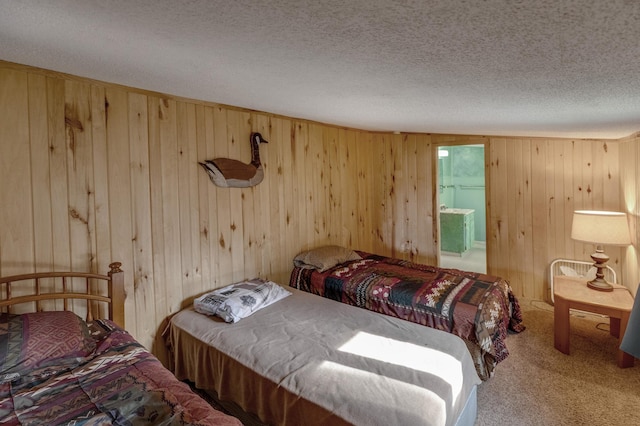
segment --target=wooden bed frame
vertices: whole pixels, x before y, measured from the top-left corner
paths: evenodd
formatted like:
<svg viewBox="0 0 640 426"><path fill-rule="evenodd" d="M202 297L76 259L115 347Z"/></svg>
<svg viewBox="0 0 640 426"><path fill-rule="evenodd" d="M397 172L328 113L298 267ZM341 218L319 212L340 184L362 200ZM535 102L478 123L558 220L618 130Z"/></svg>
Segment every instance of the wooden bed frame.
<svg viewBox="0 0 640 426"><path fill-rule="evenodd" d="M109 319L115 322L119 326L124 327L124 302L125 298L124 281L124 273L120 268L121 262L114 262L109 265L110 271L105 275L91 273L69 272L48 272L24 274L4 277L0 277L0 291L3 291L3 297L0 301L0 312L12 313L13 305L35 302L36 311L43 311L40 301L62 299L64 304L63 310L70 310L68 300L81 299L86 300L87 313L86 320L91 322L94 318L94 309L92 301L107 303ZM84 280L86 284L84 293L69 289L69 281L79 278ZM43 280L53 280L55 284L60 281L62 282L62 291L56 291L56 285L42 285ZM13 297L15 286L19 286L21 295ZM99 294L106 284L107 290L107 296ZM32 294L22 295L30 290ZM94 282L98 286L91 286Z"/></svg>

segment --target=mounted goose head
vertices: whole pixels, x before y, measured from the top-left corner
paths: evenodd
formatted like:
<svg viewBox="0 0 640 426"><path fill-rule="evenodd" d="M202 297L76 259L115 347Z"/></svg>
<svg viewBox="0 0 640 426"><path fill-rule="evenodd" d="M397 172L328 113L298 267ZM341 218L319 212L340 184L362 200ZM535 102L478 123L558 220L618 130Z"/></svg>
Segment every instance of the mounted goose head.
<svg viewBox="0 0 640 426"><path fill-rule="evenodd" d="M264 179L264 172L260 161L259 146L262 143L268 143L261 134L256 132L251 134L250 138L251 150L251 162L247 164L234 159L222 158L218 158L199 163L205 170L214 184L221 187L250 187L258 184Z"/></svg>

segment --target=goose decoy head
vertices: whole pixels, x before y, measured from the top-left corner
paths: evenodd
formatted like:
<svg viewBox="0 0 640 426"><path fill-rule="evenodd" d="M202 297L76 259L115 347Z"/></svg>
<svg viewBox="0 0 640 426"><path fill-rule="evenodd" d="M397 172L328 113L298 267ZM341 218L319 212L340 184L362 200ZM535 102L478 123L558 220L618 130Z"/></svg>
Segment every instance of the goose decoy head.
<svg viewBox="0 0 640 426"><path fill-rule="evenodd" d="M256 133L252 133L251 138L252 142L256 143L257 144L264 143L268 143L268 141L262 137L261 133L255 132Z"/></svg>

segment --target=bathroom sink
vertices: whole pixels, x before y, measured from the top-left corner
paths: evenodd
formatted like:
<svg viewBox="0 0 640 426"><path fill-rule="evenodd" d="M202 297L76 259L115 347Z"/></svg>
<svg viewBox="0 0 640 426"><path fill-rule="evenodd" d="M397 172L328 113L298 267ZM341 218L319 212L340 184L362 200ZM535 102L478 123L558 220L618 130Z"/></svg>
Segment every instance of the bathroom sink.
<svg viewBox="0 0 640 426"><path fill-rule="evenodd" d="M452 208L446 208L444 209L440 209L441 213L456 214L467 214L472 213L475 211L472 209Z"/></svg>

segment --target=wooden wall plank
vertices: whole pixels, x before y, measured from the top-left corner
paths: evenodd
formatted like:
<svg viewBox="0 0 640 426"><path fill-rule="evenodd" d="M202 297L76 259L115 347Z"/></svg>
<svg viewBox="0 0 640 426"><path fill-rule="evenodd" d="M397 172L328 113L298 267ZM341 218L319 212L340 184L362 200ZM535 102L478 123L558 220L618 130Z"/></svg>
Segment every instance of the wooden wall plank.
<svg viewBox="0 0 640 426"><path fill-rule="evenodd" d="M621 153L621 148L623 144L613 143L604 141L600 143L599 153L602 157L603 164L602 169L602 176L604 180L603 187L602 203L609 210L617 208L624 212L626 206L623 201L621 186L620 183L622 180L620 175L622 170L626 170L620 164L620 158L627 160ZM638 169L631 167L631 170Z"/></svg>
<svg viewBox="0 0 640 426"><path fill-rule="evenodd" d="M196 105L189 103L186 105L187 115L186 119L188 123L187 127L186 138L188 151L186 176L188 180L189 204L185 207L181 205L181 216L183 210L189 218L189 225L188 232L190 233L191 255L190 263L192 280L188 281L188 288L182 288L188 298L187 302L183 301L182 306L192 303L191 299L200 294L206 289L203 284L202 267L202 257L200 251L201 246L199 236L200 212L198 207L199 185L199 173L203 171L198 164L198 127L196 109ZM181 167L185 166L183 161ZM179 143L184 143L181 139Z"/></svg>
<svg viewBox="0 0 640 426"><path fill-rule="evenodd" d="M245 258L245 238L253 238L254 232L253 223L245 220L245 215L250 213L244 211L243 206L248 190L244 189L227 188L229 195L231 213L229 227L231 231L230 247L232 263L233 283L246 278L250 278L253 273L252 265L248 264L246 269L250 272L245 272L245 259L253 259L248 252ZM229 111L227 117L228 140L229 158L236 159L247 162L250 157L249 139L250 127L250 116L247 112ZM247 230L242 226L247 224Z"/></svg>
<svg viewBox="0 0 640 426"><path fill-rule="evenodd" d="M487 244L491 244L493 248L491 258L488 259L487 272L494 275L505 277L511 276L508 269L510 256L509 243L509 221L507 203L509 196L514 194L509 193L509 181L511 177L507 175L507 167L506 140L503 138L496 138L491 140L490 150L491 162L491 170L490 168L492 186L491 197L491 208L490 226L487 230Z"/></svg>
<svg viewBox="0 0 640 426"><path fill-rule="evenodd" d="M310 130L314 123L302 123L297 127L296 138L302 149L297 152L300 154L299 168L296 174L300 177L300 190L299 194L300 198L300 207L304 206L304 216L300 216L298 222L300 229L300 235L303 239L305 247L310 248L314 248L315 225L316 211L313 203L314 199L314 183L316 168L309 169L309 165L313 163L313 153L311 149Z"/></svg>
<svg viewBox="0 0 640 426"><path fill-rule="evenodd" d="M217 261L218 275L220 282L215 285L220 286L234 282L234 278L232 258L232 230L234 226L232 222L231 195L230 189L218 187L211 183L212 190L215 191L215 197L211 197L209 206L211 218L217 220L218 235L212 241L212 254L217 253ZM211 159L216 158L229 158L229 137L227 129L227 110L217 107L212 110L213 136L213 144L207 158ZM233 215L238 216L242 213L234 210ZM215 204L211 203L215 200Z"/></svg>
<svg viewBox="0 0 640 426"><path fill-rule="evenodd" d="M94 249L94 259L91 265L95 272L104 274L108 272L111 261L111 239L109 231L109 209L107 149L105 88L100 86L92 85L90 94L91 118L91 154L93 162L90 166L89 171L93 177L94 228L92 238L92 245ZM93 303L93 314L99 318L107 315L107 305L103 303ZM97 283L93 283L93 291L100 291L103 295L107 295L108 291Z"/></svg>
<svg viewBox="0 0 640 426"><path fill-rule="evenodd" d="M413 262L418 260L417 240L418 236L418 223L425 219L419 213L419 208L417 203L418 199L418 189L417 185L418 179L418 174L417 170L418 166L417 136L414 133L407 138L407 178L408 178L406 190L407 192L405 204L406 204L407 216L405 219L407 238L411 241L410 250L410 258Z"/></svg>
<svg viewBox="0 0 640 426"><path fill-rule="evenodd" d="M104 87L91 86L91 124L93 169L95 217L95 272L103 274L109 271L109 265L112 261L111 254L111 246L109 206L108 169L107 159L108 155L106 128L106 96ZM103 314L106 306L101 306Z"/></svg>
<svg viewBox="0 0 640 426"><path fill-rule="evenodd" d="M566 231L565 235L570 235L572 220L572 212L582 207L582 163L582 150L576 146L576 140L564 142L564 155L563 172L565 173L563 177L565 198L563 206L559 206L558 212L561 212L562 228ZM579 248L581 244L569 239L566 240L563 251L569 259L577 259L576 248Z"/></svg>
<svg viewBox="0 0 640 426"><path fill-rule="evenodd" d="M213 184L207 174L198 163L209 159L207 151L208 145L213 146L213 120L212 109L201 105L195 105L196 123L196 158L193 166L196 170L197 184L197 195L194 201L197 205L198 213L198 228L195 240L199 243L201 284L200 292L205 292L216 287L215 277L219 271L217 267L217 260L212 254L212 244L217 243L217 220L213 217L209 207L210 199L215 207L215 190L212 188Z"/></svg>
<svg viewBox="0 0 640 426"><path fill-rule="evenodd" d="M372 173L374 160L371 147L373 135L371 133L360 131L357 136L358 144L357 154L355 157L358 176L357 184L358 218L358 227L357 232L360 243L364 251L373 251L372 234L372 221L371 216L377 200L374 196L377 191L368 184L372 179ZM394 218L394 222L398 222L399 218Z"/></svg>
<svg viewBox="0 0 640 426"><path fill-rule="evenodd" d="M581 141L572 141L572 151L570 155L573 160L573 171L572 175L573 181L573 193L572 200L567 203L572 206L570 210L590 210L594 209L590 199L591 184L590 177L591 168L589 159L590 155L587 151L587 145ZM568 251L571 259L589 260L589 254L596 250L594 245L582 243L571 240ZM568 210L565 216L565 228L571 230L572 216Z"/></svg>
<svg viewBox="0 0 640 426"><path fill-rule="evenodd" d="M51 217L52 211L51 186L49 164L49 140L47 120L47 82L45 76L33 74L28 74L29 130L31 165L31 177L32 187L31 192L34 216L33 220L35 272L48 271L54 260L53 254L52 227Z"/></svg>
<svg viewBox="0 0 640 426"><path fill-rule="evenodd" d="M305 148L306 156L304 165L314 164L316 166L305 174L306 180L305 196L307 208L307 216L308 222L300 221L307 230L307 240L310 246L312 242L325 243L326 241L322 241L326 235L323 222L322 205L324 200L323 181L323 175L325 168L323 153L323 136L321 126L315 123L310 123L307 127Z"/></svg>
<svg viewBox="0 0 640 426"><path fill-rule="evenodd" d="M7 276L26 270L34 272L34 245L33 214L31 197L26 195L32 193L28 99L29 95L28 80L26 73L4 69L0 69L0 125L2 142L0 146L0 169L2 173L2 185L0 185L0 252L0 273ZM35 186L43 183L34 182Z"/></svg>
<svg viewBox="0 0 640 426"><path fill-rule="evenodd" d="M339 169L338 150L339 139L339 132L337 128L329 127L324 129L324 139L326 168L328 169L326 176L328 188L325 198L327 205L331 207L327 215L327 233L328 241L334 244L340 244L342 224L341 215L333 213L341 211L341 203L342 199L340 187L340 182L341 172Z"/></svg>
<svg viewBox="0 0 640 426"><path fill-rule="evenodd" d="M152 243L151 250L153 254L153 272L155 292L153 303L154 315L146 317L151 319L151 328L155 324L159 324L163 316L169 312L169 296L167 290L168 285L175 285L175 282L170 283L165 270L165 252L166 246L164 228L165 214L163 206L162 163L161 136L161 128L160 121L164 119L164 109L160 107L163 100L154 96L149 96L147 100L148 108L149 150L149 187L150 205L152 214L151 227Z"/></svg>
<svg viewBox="0 0 640 426"><path fill-rule="evenodd" d="M411 248L411 243L405 234L404 222L402 214L403 207L402 202L404 184L405 186L404 176L403 149L402 145L407 135L394 134L383 137L384 143L382 153L374 158L374 162L381 158L381 163L374 165L374 171L382 170L384 175L380 178L384 184L383 190L379 194L379 203L385 205L383 220L387 222L384 240L378 242L383 254L395 257L407 258Z"/></svg>
<svg viewBox="0 0 640 426"><path fill-rule="evenodd" d="M384 231L384 240L377 242L381 249L381 254L400 257L404 256L403 250L407 245L403 235L399 235L397 220L400 218L399 213L399 203L398 198L401 192L399 186L402 179L402 170L401 165L398 165L398 158L399 154L402 149L401 144L403 139L403 135L387 135L383 140L380 154L374 155L374 161L381 161L374 165L374 170L382 170L382 175L380 178L383 184L379 197L379 201L380 205L384 204L383 220L386 224Z"/></svg>
<svg viewBox="0 0 640 426"><path fill-rule="evenodd" d="M49 140L49 157L50 185L52 205L52 232L54 263L54 270L65 271L71 269L71 245L68 215L68 189L65 120L65 80L53 78L47 78L47 98L48 112L47 116Z"/></svg>
<svg viewBox="0 0 640 426"><path fill-rule="evenodd" d="M548 239L548 232L550 213L548 194L551 190L547 189L553 186L552 162L548 161L549 147L545 140L533 140L530 159L531 177L531 211L532 217L529 237L532 241L532 281L531 297L540 300L550 300L549 285L549 275L550 253Z"/></svg>
<svg viewBox="0 0 640 426"><path fill-rule="evenodd" d="M373 207L379 219L375 221L374 240L373 239L372 251L376 253L387 254L401 254L397 246L397 242L394 238L394 209L393 202L387 195L393 194L394 186L392 175L394 162L388 160L393 159L393 139L400 141L399 137L379 135L375 143L372 147L373 152L372 157L375 162L374 169L379 172L373 173L372 180L372 185L376 193L376 199Z"/></svg>
<svg viewBox="0 0 640 426"><path fill-rule="evenodd" d="M153 242L152 223L156 218L152 210L151 191L149 125L148 97L144 95L133 93L128 95L128 128L130 168L130 185L132 217L132 263L127 263L125 259L122 260L124 270L131 270L133 274L133 294L136 319L135 324L135 331L137 336L153 336L156 331L156 297ZM118 193L118 197L123 196Z"/></svg>
<svg viewBox="0 0 640 426"><path fill-rule="evenodd" d="M265 175L264 184L260 184L252 187L252 194L254 201L254 207L252 212L255 229L255 239L254 243L255 255L255 265L256 271L254 275L256 277L264 278L269 276L271 269L271 264L270 253L272 253L271 244L276 238L272 233L271 215L268 208L270 191L267 182L270 179L277 179L271 177L272 171L271 162L272 155L279 147L278 141L273 139L272 134L272 122L270 117L264 114L252 114L251 120L252 126L252 132L260 132L269 143L260 145L260 156Z"/></svg>
<svg viewBox="0 0 640 426"><path fill-rule="evenodd" d="M604 158L606 155L603 148L604 144L589 144L591 147L591 157L592 169L590 174L592 178L591 195L591 200L594 207L604 205L604 188L607 180L604 173L605 162Z"/></svg>
<svg viewBox="0 0 640 426"><path fill-rule="evenodd" d="M95 248L94 244L95 224L94 186L93 175L90 168L93 162L92 143L91 102L91 88L89 84L67 80L65 87L65 112L66 134L67 174L69 182L68 209L70 232L70 237L73 242L71 252L71 266L73 270L95 270Z"/></svg>
<svg viewBox="0 0 640 426"><path fill-rule="evenodd" d="M177 113L178 107L182 102L167 98L160 98L157 122L160 154L160 179L156 184L162 185L162 204L163 216L162 229L164 244L164 273L167 302L168 314L176 313L181 307L183 299L182 282L180 221L180 210L179 185L177 125L178 121Z"/></svg>
<svg viewBox="0 0 640 426"><path fill-rule="evenodd" d="M522 155L523 178L522 187L522 201L521 210L518 214L522 221L519 233L519 237L523 246L521 259L533 259L534 243L533 213L532 194L532 165L531 161L532 155L532 147L530 139L523 140ZM535 277L534 262L521 262L520 268L524 270L522 288L522 295L531 299L544 299L543 289L535 285ZM538 287L540 291L535 291Z"/></svg>
<svg viewBox="0 0 640 426"><path fill-rule="evenodd" d="M125 302L126 327L131 326L136 327L139 322L147 321L151 323L147 328L156 328L155 317L144 316L145 312L136 310L136 306L133 273L132 219L131 186L131 178L129 128L128 93L123 90L107 88L105 95L107 105L106 112L107 154L109 193L109 206L111 250L112 260L122 262L124 266L125 278L125 290L128 296ZM140 336L144 345L151 347L150 339L155 336ZM129 324L135 319L135 324Z"/></svg>
<svg viewBox="0 0 640 426"><path fill-rule="evenodd" d="M269 150L265 190L261 203L261 208L268 221L269 230L262 230L268 233L263 241L262 254L264 265L264 276L276 282L285 283L286 278L279 274L278 265L283 264L292 257L287 256L284 232L286 226L285 195L282 187L283 177L283 150L288 148L288 144L284 143L288 140L289 133L283 134L284 128L282 120L275 118L269 120Z"/></svg>
<svg viewBox="0 0 640 426"><path fill-rule="evenodd" d="M195 105L181 102L176 104L177 160L180 252L181 282L183 299L181 304L181 308L191 304L195 295L202 292L202 280L200 268L199 221L199 210L194 206L197 206L197 169L196 122Z"/></svg>
<svg viewBox="0 0 640 426"><path fill-rule="evenodd" d="M416 184L417 198L416 202L417 212L417 241L415 241L417 252L417 261L421 263L432 264L437 264L437 256L436 251L437 245L433 243L434 221L434 203L431 194L437 194L438 190L431 191L430 188L435 188L437 184L433 178L434 174L434 164L438 160L434 158L436 154L432 148L430 135L418 135L416 143L417 145L417 156L416 161L417 173Z"/></svg>
<svg viewBox="0 0 640 426"><path fill-rule="evenodd" d="M292 129L292 168L290 172L298 178L293 182L292 189L292 203L291 207L292 213L290 217L291 224L295 229L292 237L298 244L300 251L312 248L308 236L310 232L308 220L311 213L308 210L307 177L305 171L309 169L310 164L307 164L308 138L307 123L295 122Z"/></svg>
<svg viewBox="0 0 640 426"><path fill-rule="evenodd" d="M280 135L278 140L281 147L278 151L281 157L281 167L278 172L279 179L278 183L274 182L269 182L273 191L278 191L278 202L280 205L279 210L281 213L279 217L280 229L278 236L282 250L281 261L277 264L273 264L272 269L272 275L277 282L282 283L288 283L290 270L294 256L298 254L299 248L297 240L288 237L290 220L293 208L291 201L291 195L294 176L284 173L290 167L291 161L291 145L292 121L288 120L278 119L276 129L280 130L276 134Z"/></svg>
<svg viewBox="0 0 640 426"><path fill-rule="evenodd" d="M355 155L355 141L356 135L354 131L341 129L339 132L338 157L341 171L340 178L340 187L342 190L342 195L340 215L342 219L342 225L340 241L343 246L362 249L357 238L357 213L356 180L357 172L353 158Z"/></svg>
<svg viewBox="0 0 640 426"><path fill-rule="evenodd" d="M571 245L571 241L564 238L555 238L556 234L565 235L570 234L570 230L565 231L565 210L572 209L572 185L573 187L572 176L573 168L565 158L571 159L571 153L565 151L568 144L566 141L557 141L554 145L554 169L557 177L555 180L554 195L552 208L554 216L554 220L552 228L550 232L552 233L550 241L553 241L555 248L555 257L558 258L562 257L571 258L572 252L564 249ZM564 178L565 173L570 177Z"/></svg>
<svg viewBox="0 0 640 426"><path fill-rule="evenodd" d="M48 141L46 76L34 74L28 74L29 121L29 128L31 172L31 201L33 208L34 272L41 272L50 270L53 263L53 250L51 212L52 214L51 187L49 165L49 145ZM41 301L42 310L55 310L57 304L53 301ZM56 285L55 280L41 280L40 285L53 291Z"/></svg>
<svg viewBox="0 0 640 426"><path fill-rule="evenodd" d="M512 286L516 292L521 292L522 288L523 276L521 266L518 262L520 260L522 247L520 235L520 218L517 213L521 207L522 191L522 178L521 174L522 168L521 144L519 139L516 143L505 143L505 152L504 163L502 178L506 180L507 193L510 195L503 200L507 202L507 211L505 216L509 218L507 234L508 247L511 248L508 259L505 263L506 269L510 272L509 279ZM500 164L496 170L500 171ZM501 227L505 224L501 220ZM498 161L501 161L498 156ZM504 276L502 272L500 275Z"/></svg>
<svg viewBox="0 0 640 426"><path fill-rule="evenodd" d="M284 239L284 246L289 257L286 262L288 272L292 264L293 257L300 252L303 248L300 243L298 223L296 219L299 215L299 204L295 194L297 186L295 182L296 176L294 173L294 163L297 153L297 146L295 138L295 130L296 122L287 120L281 123L283 127L280 133L283 136L281 153L282 157L282 181L281 190L284 194L283 201L283 213L284 227L280 228Z"/></svg>

